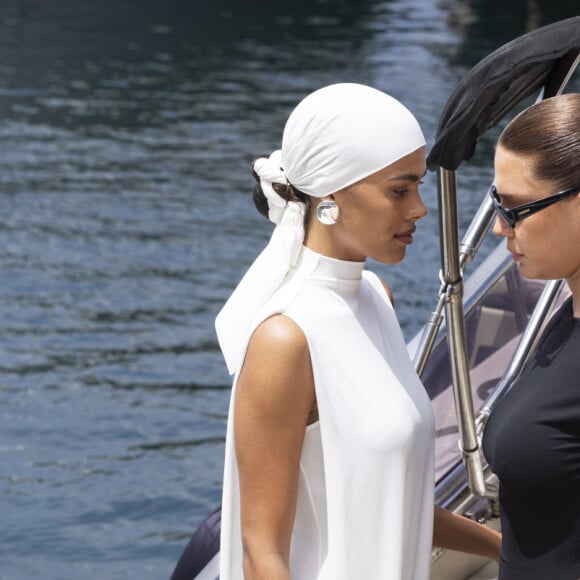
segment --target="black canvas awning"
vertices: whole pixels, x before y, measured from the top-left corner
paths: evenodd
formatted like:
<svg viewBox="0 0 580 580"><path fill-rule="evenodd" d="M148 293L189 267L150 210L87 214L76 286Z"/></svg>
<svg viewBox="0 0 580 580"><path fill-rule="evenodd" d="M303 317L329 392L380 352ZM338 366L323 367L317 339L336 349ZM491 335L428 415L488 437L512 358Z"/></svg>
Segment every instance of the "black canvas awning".
<svg viewBox="0 0 580 580"><path fill-rule="evenodd" d="M474 153L479 136L495 125L516 105L541 87L545 86L544 97L553 96L564 79L580 52L580 16L550 24L521 36L504 45L486 57L465 75L449 98L441 116L434 145L428 155L427 162L429 169L436 170L439 166L449 170L456 170L463 161L469 160Z"/></svg>

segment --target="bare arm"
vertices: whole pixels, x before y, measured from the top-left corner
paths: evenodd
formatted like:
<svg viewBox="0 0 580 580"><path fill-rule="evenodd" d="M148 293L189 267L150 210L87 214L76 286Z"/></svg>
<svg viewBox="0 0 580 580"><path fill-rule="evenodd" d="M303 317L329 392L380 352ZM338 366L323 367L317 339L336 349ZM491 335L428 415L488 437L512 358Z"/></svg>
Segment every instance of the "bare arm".
<svg viewBox="0 0 580 580"><path fill-rule="evenodd" d="M240 482L242 539L244 552L244 577L248 580L286 580L290 579L288 567L291 534L295 515L300 456L309 414L315 403L314 384L307 341L299 327L290 319L281 314L265 320L252 336L238 381L235 405L235 443Z"/></svg>
<svg viewBox="0 0 580 580"><path fill-rule="evenodd" d="M501 534L467 518L435 506L433 545L454 550L481 555L497 561L500 557Z"/></svg>

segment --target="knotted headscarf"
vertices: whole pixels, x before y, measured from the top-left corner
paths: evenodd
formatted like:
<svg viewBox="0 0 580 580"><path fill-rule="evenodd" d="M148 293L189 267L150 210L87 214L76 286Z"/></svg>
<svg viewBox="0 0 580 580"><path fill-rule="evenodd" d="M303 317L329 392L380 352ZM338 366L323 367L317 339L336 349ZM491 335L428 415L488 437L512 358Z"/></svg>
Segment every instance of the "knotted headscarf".
<svg viewBox="0 0 580 580"><path fill-rule="evenodd" d="M388 166L425 145L425 140L417 121L410 111L394 98L374 88L354 83L341 83L325 87L314 92L301 101L291 114L285 126L281 149L273 152L268 158L259 158L253 166L260 179L261 188L268 201L270 219L276 226L269 243L249 269L216 318L216 328L218 339L230 373L234 373L242 363L250 332L254 329L256 317L261 308L279 287L298 260L304 239L304 203L286 201L275 192L273 184L290 185L309 196L321 198L343 189Z"/></svg>

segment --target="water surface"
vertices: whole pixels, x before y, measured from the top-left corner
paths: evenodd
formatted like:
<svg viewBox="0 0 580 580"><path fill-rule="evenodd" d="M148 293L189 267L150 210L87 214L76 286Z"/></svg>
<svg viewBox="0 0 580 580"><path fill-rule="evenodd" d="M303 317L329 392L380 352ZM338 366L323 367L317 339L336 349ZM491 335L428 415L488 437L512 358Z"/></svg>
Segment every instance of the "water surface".
<svg viewBox="0 0 580 580"><path fill-rule="evenodd" d="M496 16L500 3L451 0L371 0L261 3L215 0L210 3L151 0L80 2L76 0L5 0L0 11L0 421L0 579L124 578L155 579L168 577L192 530L219 501L229 381L213 332L213 318L239 278L266 241L272 228L251 206L249 163L254 156L278 148L284 118L303 96L322 85L342 81L367 82L400 98L417 115L431 145L444 101L463 74L491 50L528 29L575 13L571 1L502 8L501 22ZM391 283L404 332L409 339L426 319L435 302L439 268L435 177L429 174L422 189L431 214L423 221L405 263L391 268L369 264ZM493 138L490 134L460 176L462 230L492 178L489 162Z"/></svg>

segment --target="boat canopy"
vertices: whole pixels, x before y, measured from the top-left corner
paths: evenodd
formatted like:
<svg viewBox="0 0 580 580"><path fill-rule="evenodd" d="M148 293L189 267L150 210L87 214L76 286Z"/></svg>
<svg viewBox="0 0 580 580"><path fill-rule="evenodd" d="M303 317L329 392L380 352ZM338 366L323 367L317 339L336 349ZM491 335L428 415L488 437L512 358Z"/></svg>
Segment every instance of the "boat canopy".
<svg viewBox="0 0 580 580"><path fill-rule="evenodd" d="M500 47L481 61L463 77L450 97L441 115L434 145L427 158L428 169L435 171L440 167L452 171L471 158L475 150L478 138L495 125L514 107L521 101L544 86L544 98L554 96L580 53L580 16L553 23L527 33Z"/></svg>

